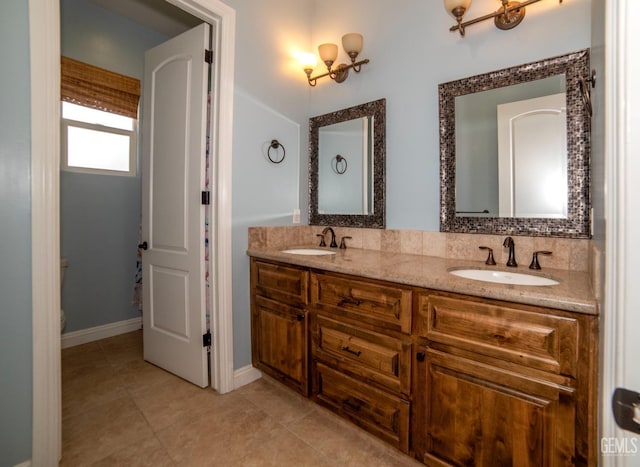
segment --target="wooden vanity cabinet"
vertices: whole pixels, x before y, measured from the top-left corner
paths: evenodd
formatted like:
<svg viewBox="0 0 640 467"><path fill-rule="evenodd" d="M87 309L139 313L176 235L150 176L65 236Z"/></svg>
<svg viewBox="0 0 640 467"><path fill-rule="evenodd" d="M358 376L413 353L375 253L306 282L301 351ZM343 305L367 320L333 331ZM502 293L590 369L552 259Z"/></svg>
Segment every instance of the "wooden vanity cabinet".
<svg viewBox="0 0 640 467"><path fill-rule="evenodd" d="M311 272L312 341L311 350L312 399L391 444L405 453L409 452L409 425L411 382L411 344L410 333L412 293L411 289L396 285L335 274Z"/></svg>
<svg viewBox="0 0 640 467"><path fill-rule="evenodd" d="M412 416L413 447L417 457L428 465L529 466L596 465L596 361L595 340L598 321L593 317L554 310L443 293L427 291L415 294L414 328L418 343L414 356L414 382Z"/></svg>
<svg viewBox="0 0 640 467"><path fill-rule="evenodd" d="M412 287L251 258L252 361L257 368L430 466L596 466L598 457L597 416L598 317L582 314Z"/></svg>
<svg viewBox="0 0 640 467"><path fill-rule="evenodd" d="M309 396L308 361L308 325L309 321L307 308L308 300L309 273L304 268L261 261L251 258L251 313L252 365L263 372L287 385L305 396Z"/></svg>

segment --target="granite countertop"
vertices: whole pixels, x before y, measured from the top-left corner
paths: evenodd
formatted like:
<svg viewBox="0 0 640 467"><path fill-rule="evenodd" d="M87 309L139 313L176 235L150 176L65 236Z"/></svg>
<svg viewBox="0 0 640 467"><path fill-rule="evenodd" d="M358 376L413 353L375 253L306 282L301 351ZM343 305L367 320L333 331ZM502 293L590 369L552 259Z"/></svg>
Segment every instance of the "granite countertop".
<svg viewBox="0 0 640 467"><path fill-rule="evenodd" d="M321 270L341 273L382 280L406 285L514 302L594 315L598 314L597 302L592 289L590 277L587 273L545 268L540 271L532 271L525 265L521 265L517 268L508 268L502 265L488 266L481 261L450 259L428 256L351 248L343 250L331 249L336 255L297 255L282 252L288 248L257 248L248 250L247 254L252 257L276 261ZM463 278L452 275L447 271L462 268L487 269L538 275L555 279L560 284L551 286L529 286L494 283ZM298 245L289 248L305 248L318 249L318 246Z"/></svg>

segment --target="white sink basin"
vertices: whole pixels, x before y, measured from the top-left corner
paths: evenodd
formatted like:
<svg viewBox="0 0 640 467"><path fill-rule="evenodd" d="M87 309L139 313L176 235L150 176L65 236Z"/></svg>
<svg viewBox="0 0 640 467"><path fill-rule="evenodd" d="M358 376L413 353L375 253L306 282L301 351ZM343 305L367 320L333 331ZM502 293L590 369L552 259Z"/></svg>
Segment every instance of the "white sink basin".
<svg viewBox="0 0 640 467"><path fill-rule="evenodd" d="M314 256L335 255L335 252L328 250L313 249L305 248L298 248L296 249L291 249L283 250L284 253L299 255Z"/></svg>
<svg viewBox="0 0 640 467"><path fill-rule="evenodd" d="M549 286L559 284L558 281L545 277L523 273L519 273L502 271L497 271L482 269L459 269L455 270L449 270L449 273L464 278L495 283L519 285L536 286Z"/></svg>

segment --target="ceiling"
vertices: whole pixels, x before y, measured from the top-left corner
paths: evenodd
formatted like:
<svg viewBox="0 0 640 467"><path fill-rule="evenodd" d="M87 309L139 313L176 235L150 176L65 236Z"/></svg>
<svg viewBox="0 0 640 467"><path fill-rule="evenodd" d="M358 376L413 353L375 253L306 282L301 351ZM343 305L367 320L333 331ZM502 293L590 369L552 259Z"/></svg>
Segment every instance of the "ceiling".
<svg viewBox="0 0 640 467"><path fill-rule="evenodd" d="M152 29L168 36L173 37L203 22L203 21L195 17L172 5L165 0L91 0L93 3L122 16L126 17L148 28Z"/></svg>

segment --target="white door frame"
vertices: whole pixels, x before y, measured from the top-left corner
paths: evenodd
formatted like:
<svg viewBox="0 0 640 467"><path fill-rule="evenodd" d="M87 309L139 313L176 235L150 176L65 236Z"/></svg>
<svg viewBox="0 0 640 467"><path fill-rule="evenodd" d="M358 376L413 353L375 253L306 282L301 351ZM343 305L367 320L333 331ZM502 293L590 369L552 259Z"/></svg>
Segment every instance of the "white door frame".
<svg viewBox="0 0 640 467"><path fill-rule="evenodd" d="M616 386L638 391L640 384L637 371L631 371L636 364L638 343L636 334L640 323L640 298L635 281L638 275L632 270L640 255L640 246L636 243L640 225L640 217L637 212L637 200L640 195L640 189L635 178L640 171L637 156L640 140L637 128L640 121L640 93L635 82L640 73L640 62L633 46L640 41L640 32L637 27L640 16L640 8L636 0L606 0L605 53L606 66L605 75L605 180L606 186L605 213L606 217L605 294L603 317L603 341L601 409L601 437L619 439L633 434L622 430L615 424L611 407L611 397ZM627 466L636 465L640 452L632 456L602 456L602 466Z"/></svg>
<svg viewBox="0 0 640 467"><path fill-rule="evenodd" d="M29 0L31 103L31 149L32 311L33 371L32 466L57 466L61 453L61 390L60 359L59 214L59 183L60 31L59 0ZM217 211L215 231L215 286L212 291L214 308L212 320L217 346L212 358L213 387L222 393L233 390L232 290L231 225L231 185L235 28L235 11L220 0L166 0L205 21L218 24L220 45L219 70L219 117L217 121Z"/></svg>

